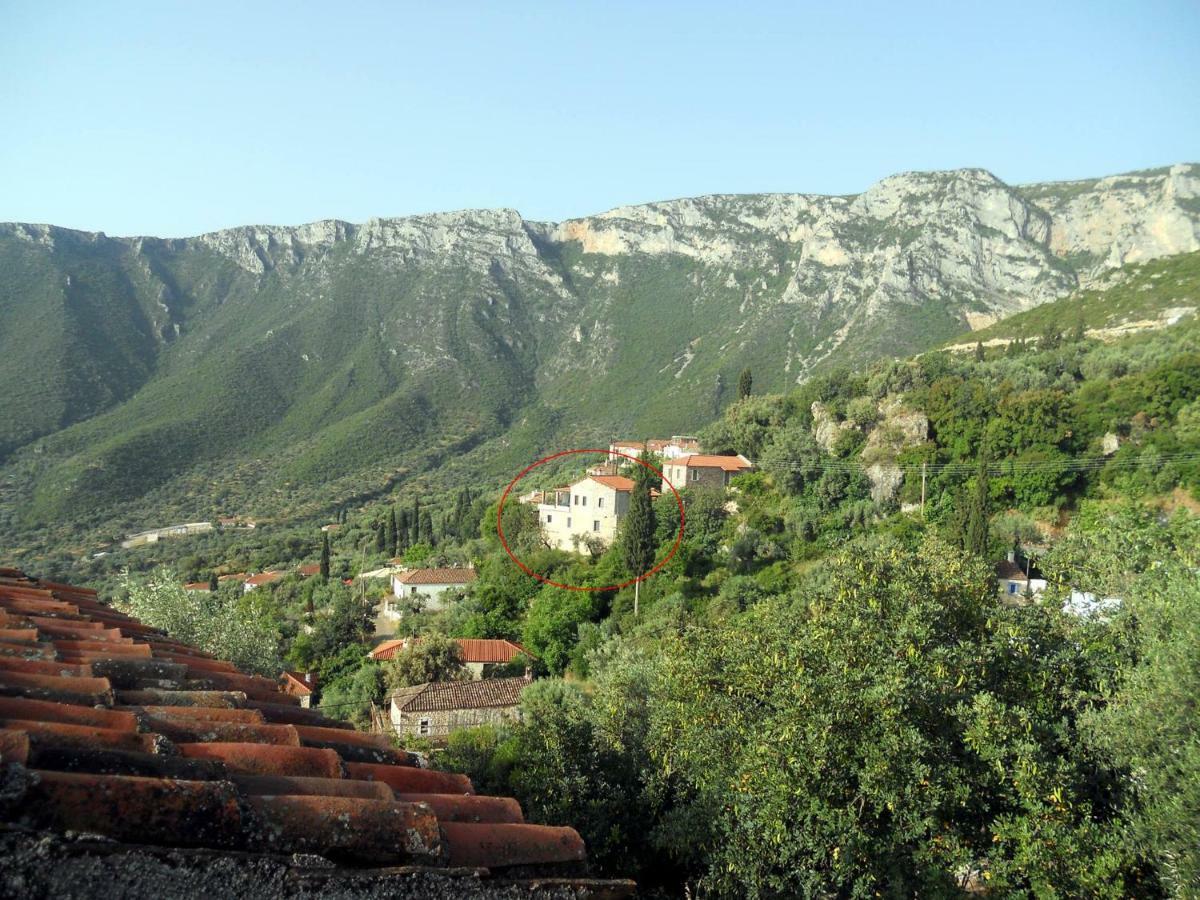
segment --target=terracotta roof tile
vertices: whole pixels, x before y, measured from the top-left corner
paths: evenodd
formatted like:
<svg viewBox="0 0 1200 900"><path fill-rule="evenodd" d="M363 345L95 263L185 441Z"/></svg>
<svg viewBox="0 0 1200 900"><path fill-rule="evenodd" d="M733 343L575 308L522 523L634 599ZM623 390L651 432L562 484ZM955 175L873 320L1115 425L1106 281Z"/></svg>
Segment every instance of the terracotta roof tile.
<svg viewBox="0 0 1200 900"><path fill-rule="evenodd" d="M392 702L404 711L416 712L505 707L516 706L520 701L520 695L531 681L523 677L428 683L397 691L392 697Z"/></svg>
<svg viewBox="0 0 1200 900"><path fill-rule="evenodd" d="M257 574L244 579L244 584L255 587L279 581L285 577L287 573L275 571L270 571Z"/></svg>
<svg viewBox="0 0 1200 900"><path fill-rule="evenodd" d="M740 456L692 454L667 461L663 465L674 465L686 467L719 468L727 472L738 472L754 467L748 460Z"/></svg>
<svg viewBox="0 0 1200 900"><path fill-rule="evenodd" d="M622 492L627 492L633 489L634 483L632 479L622 476L590 475L590 479L614 490Z"/></svg>
<svg viewBox="0 0 1200 900"><path fill-rule="evenodd" d="M476 571L472 568L464 568L445 567L441 568L422 568L409 570L398 574L394 576L396 580L404 584L467 584L476 580Z"/></svg>
<svg viewBox="0 0 1200 900"><path fill-rule="evenodd" d="M573 875L586 855L581 839L571 828L525 825L519 805L513 799L477 796L466 776L421 768L416 757L396 749L382 735L366 734L300 705L272 680L250 675L99 603L93 591L29 579L16 570L0 568L0 760L7 772L0 820L44 831L95 833L118 843L283 855L317 852L338 864L456 866L519 872L526 865ZM524 678L425 686L414 694L415 703L446 708L456 704L510 705L518 701ZM471 660L503 662L524 651L518 644L501 641L466 642ZM620 894L632 891L631 882L602 882Z"/></svg>
<svg viewBox="0 0 1200 900"><path fill-rule="evenodd" d="M507 663L520 656L537 658L517 642L501 639L455 638L462 651L464 663L502 664ZM389 660L402 651L410 641L419 641L419 638L386 640L377 645L369 654L374 660Z"/></svg>

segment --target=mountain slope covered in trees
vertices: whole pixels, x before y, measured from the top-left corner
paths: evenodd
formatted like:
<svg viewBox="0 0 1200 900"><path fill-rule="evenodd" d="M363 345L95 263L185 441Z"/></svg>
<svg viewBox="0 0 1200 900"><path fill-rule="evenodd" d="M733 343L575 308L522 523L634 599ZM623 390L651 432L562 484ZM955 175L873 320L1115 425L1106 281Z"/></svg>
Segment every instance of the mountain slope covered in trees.
<svg viewBox="0 0 1200 900"><path fill-rule="evenodd" d="M327 221L294 228L241 228L188 239L116 238L33 225L0 225L0 385L13 413L0 424L0 528L10 545L89 547L144 527L223 513L259 517L321 515L389 493L397 483L456 464L489 479L524 466L544 449L602 441L616 432L693 431L734 398L738 373L749 366L757 390L778 391L831 367L925 349L962 331L1096 283L1115 265L1198 249L1197 167L1184 165L1094 181L1013 188L980 170L894 175L854 198L795 195L716 196L630 207L558 224L528 222L512 211L464 212L351 224Z"/></svg>

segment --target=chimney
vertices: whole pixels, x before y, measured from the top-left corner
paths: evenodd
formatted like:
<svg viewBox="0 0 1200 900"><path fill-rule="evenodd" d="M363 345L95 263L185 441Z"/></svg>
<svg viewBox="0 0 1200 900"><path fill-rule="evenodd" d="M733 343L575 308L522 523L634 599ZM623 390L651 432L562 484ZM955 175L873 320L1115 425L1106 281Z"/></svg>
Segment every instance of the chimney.
<svg viewBox="0 0 1200 900"><path fill-rule="evenodd" d="M1007 553L1007 560L1011 563L1015 563L1016 557L1016 553L1015 549L1010 549Z"/></svg>
<svg viewBox="0 0 1200 900"><path fill-rule="evenodd" d="M533 679L532 672L532 668L526 665L523 678L527 682L531 682Z"/></svg>
<svg viewBox="0 0 1200 900"><path fill-rule="evenodd" d="M304 675L304 679L305 683L311 685L314 680L312 672L306 672Z"/></svg>

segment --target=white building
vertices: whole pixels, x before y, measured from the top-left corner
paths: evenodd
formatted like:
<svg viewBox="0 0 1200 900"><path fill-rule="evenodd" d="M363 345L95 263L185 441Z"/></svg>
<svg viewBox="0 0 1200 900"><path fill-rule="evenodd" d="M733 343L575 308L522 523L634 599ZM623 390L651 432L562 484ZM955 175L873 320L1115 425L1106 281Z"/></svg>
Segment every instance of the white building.
<svg viewBox="0 0 1200 900"><path fill-rule="evenodd" d="M405 611L418 609L434 611L444 608L445 602L442 595L451 590L461 590L476 580L476 571L470 567L444 567L434 568L408 569L393 573L391 577L393 596L385 603L384 614L394 618L401 618Z"/></svg>
<svg viewBox="0 0 1200 900"><path fill-rule="evenodd" d="M576 482L557 489L545 491L538 505L539 520L550 545L560 550L577 551L587 550L585 540L595 537L608 546L615 537L618 523L628 510L634 482L627 477L612 475L589 475Z"/></svg>
<svg viewBox="0 0 1200 900"><path fill-rule="evenodd" d="M624 440L616 440L610 443L609 452L609 460L623 464L629 461L624 456L638 457L645 449L665 460L674 459L699 452L699 438L688 435L673 435L669 440L659 439L650 439L644 442Z"/></svg>

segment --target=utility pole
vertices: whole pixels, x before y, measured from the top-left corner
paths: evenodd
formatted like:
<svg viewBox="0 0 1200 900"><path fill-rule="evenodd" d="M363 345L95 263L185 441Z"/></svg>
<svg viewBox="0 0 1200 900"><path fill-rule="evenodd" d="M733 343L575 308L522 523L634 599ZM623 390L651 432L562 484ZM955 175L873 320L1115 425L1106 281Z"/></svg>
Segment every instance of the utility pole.
<svg viewBox="0 0 1200 900"><path fill-rule="evenodd" d="M926 485L926 476L927 464L924 460L922 463L921 476L921 509L922 519L925 515Z"/></svg>

